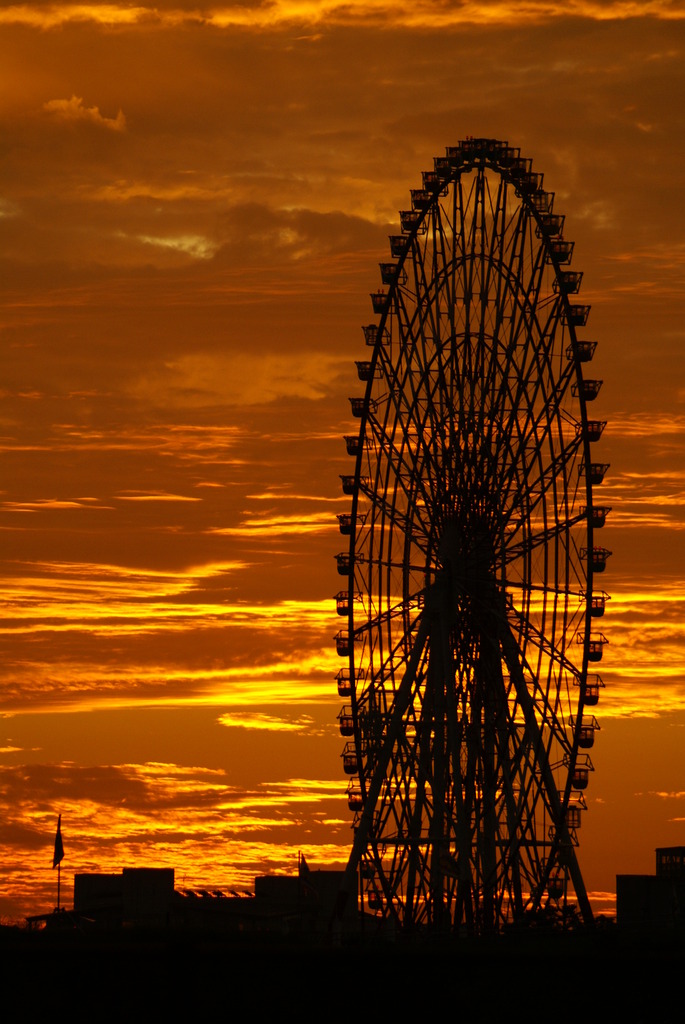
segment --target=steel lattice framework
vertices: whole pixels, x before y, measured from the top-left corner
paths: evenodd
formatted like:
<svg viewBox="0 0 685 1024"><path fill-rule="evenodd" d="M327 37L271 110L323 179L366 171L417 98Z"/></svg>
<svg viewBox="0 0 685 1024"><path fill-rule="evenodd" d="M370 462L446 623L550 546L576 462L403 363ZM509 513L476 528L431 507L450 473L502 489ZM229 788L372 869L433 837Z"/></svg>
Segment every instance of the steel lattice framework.
<svg viewBox="0 0 685 1024"><path fill-rule="evenodd" d="M603 681L588 669L601 657L606 638L592 628L608 597L592 584L610 554L593 540L610 510L592 500L608 466L593 461L592 447L606 425L586 414L602 383L582 375L596 344L578 337L590 311L575 299L583 275L570 267L574 244L563 237L564 219L531 162L504 141L469 138L436 159L401 216L401 232L390 237L391 261L380 264L383 288L371 295L377 321L363 329L371 357L356 364L366 394L350 400L360 431L345 438L355 471L341 479L352 509L338 517L350 547L336 558L349 586L337 595L337 610L348 622L335 639L346 666L338 673L338 689L346 702L339 716L341 734L350 738L343 753L355 833L347 880L361 879L365 910L406 927L424 925L486 933L543 909L577 907L586 922L592 916L575 852L597 721L591 713Z"/></svg>

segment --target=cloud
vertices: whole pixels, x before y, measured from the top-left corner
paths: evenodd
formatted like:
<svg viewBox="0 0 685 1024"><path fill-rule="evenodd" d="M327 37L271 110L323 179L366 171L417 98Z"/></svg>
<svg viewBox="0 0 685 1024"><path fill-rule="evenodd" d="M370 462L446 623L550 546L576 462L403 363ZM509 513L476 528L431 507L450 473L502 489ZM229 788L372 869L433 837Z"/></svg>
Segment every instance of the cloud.
<svg viewBox="0 0 685 1024"><path fill-rule="evenodd" d="M205 12L198 8L197 3L179 1L162 9L157 5L142 4L127 6L115 3L91 4L15 4L0 11L0 24L17 24L48 30L67 24L90 22L105 28L131 28L139 25L164 29L189 25L202 25L216 29L287 28L293 26L367 25L376 26L390 25L418 29L443 29L462 26L476 26L537 24L552 20L573 18L601 21L617 21L649 18L657 20L683 20L682 6L672 0L649 0L639 3L634 0L538 0L500 0L496 4L485 0L466 0L458 4L437 3L432 0L331 0L270 0L266 2L218 4Z"/></svg>
<svg viewBox="0 0 685 1024"><path fill-rule="evenodd" d="M676 241L670 242L660 241L633 251L616 253L609 258L620 263L643 265L649 263L654 265L661 270L679 269L685 267L685 243Z"/></svg>
<svg viewBox="0 0 685 1024"><path fill-rule="evenodd" d="M283 355L261 351L250 351L229 353L211 352L193 352L167 360L164 366L147 372L130 385L130 391L142 401L163 407L171 405L180 408L197 408L209 405L253 406L273 403L280 399L291 398L314 400L323 398L329 391L332 378L342 363L338 355L294 351Z"/></svg>
<svg viewBox="0 0 685 1024"><path fill-rule="evenodd" d="M66 710L80 708L183 705L190 702L228 708L242 715L245 707L322 701L333 694L331 680L339 666L333 643L334 607L332 599L264 601L263 594L251 601L247 593L255 572L247 572L247 561L195 566L178 572L85 563L5 564L6 594L5 615L0 621L0 639L11 644L12 654L6 656L2 704L7 708Z"/></svg>
<svg viewBox="0 0 685 1024"><path fill-rule="evenodd" d="M51 424L51 435L43 439L42 445L23 446L10 436L0 437L0 452L32 451L65 452L95 452L158 453L168 459L174 457L186 461L220 460L225 463L227 453L246 439L245 430L237 425L227 424L173 423L146 426L140 423L129 425L123 423L115 427L98 428L92 425L79 425L72 423ZM81 497L75 500L83 502L97 499ZM98 391L86 397L99 398Z"/></svg>
<svg viewBox="0 0 685 1024"><path fill-rule="evenodd" d="M122 501L143 502L150 502L154 501L167 502L198 502L203 499L192 496L179 495L165 492L128 492L124 491L116 494L117 499Z"/></svg>
<svg viewBox="0 0 685 1024"><path fill-rule="evenodd" d="M24 512L30 512L42 510L47 510L96 509L109 509L109 506L93 504L93 499L67 500L49 499L40 499L30 502L14 502L12 501L0 502L0 508L7 511Z"/></svg>
<svg viewBox="0 0 685 1024"><path fill-rule="evenodd" d="M148 17L148 11L144 5L130 6L113 3L92 4L74 3L57 4L45 3L43 4L14 4L4 7L0 13L0 24L17 24L46 30L72 23L92 22L106 27L132 25L138 23Z"/></svg>
<svg viewBox="0 0 685 1024"><path fill-rule="evenodd" d="M338 525L330 511L321 513L285 515L274 515L262 518L244 518L238 527L214 528L209 532L215 534L240 537L253 536L270 536L288 534L296 535L338 531Z"/></svg>
<svg viewBox="0 0 685 1024"><path fill-rule="evenodd" d="M55 99L44 103L43 109L60 121L69 122L88 122L113 131L122 132L126 130L126 120L121 108L115 118L104 117L100 112L97 106L91 107L83 107L83 98L72 95L71 99Z"/></svg>
<svg viewBox="0 0 685 1024"><path fill-rule="evenodd" d="M314 720L309 716L294 720L287 719L271 715L235 712L229 712L219 717L218 722L223 726L231 728L239 728L253 730L306 732L311 730Z"/></svg>
<svg viewBox="0 0 685 1024"><path fill-rule="evenodd" d="M0 198L0 218L9 218L18 216L19 212L19 208L17 204Z"/></svg>
<svg viewBox="0 0 685 1024"><path fill-rule="evenodd" d="M219 245L200 235L184 235L173 237L157 237L142 235L138 235L138 240L145 244L186 254L196 259L209 259L217 252Z"/></svg>
<svg viewBox="0 0 685 1024"><path fill-rule="evenodd" d="M613 437L636 438L652 440L663 435L675 435L682 444L682 439L685 434L685 415L681 413L672 413L668 414L659 412L639 413L611 412L610 433Z"/></svg>

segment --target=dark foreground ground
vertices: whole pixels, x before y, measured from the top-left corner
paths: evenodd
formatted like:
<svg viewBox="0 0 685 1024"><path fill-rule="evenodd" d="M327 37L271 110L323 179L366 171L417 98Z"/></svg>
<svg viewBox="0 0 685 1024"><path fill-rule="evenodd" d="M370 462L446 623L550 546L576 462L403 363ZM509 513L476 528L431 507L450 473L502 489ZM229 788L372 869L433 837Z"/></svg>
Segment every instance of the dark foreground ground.
<svg viewBox="0 0 685 1024"><path fill-rule="evenodd" d="M170 1013L173 1020L189 1015L198 1019L313 1021L401 1021L433 1017L465 1024L494 1021L627 1021L631 1024L657 1024L685 1019L685 937L681 935L624 936L613 930L577 934L521 933L489 941L415 942L352 941L336 948L298 939L237 939L196 932L29 933L5 928L0 933L0 975L6 1019L34 1018L38 1010L79 1019L85 1009L89 1019L157 1020Z"/></svg>

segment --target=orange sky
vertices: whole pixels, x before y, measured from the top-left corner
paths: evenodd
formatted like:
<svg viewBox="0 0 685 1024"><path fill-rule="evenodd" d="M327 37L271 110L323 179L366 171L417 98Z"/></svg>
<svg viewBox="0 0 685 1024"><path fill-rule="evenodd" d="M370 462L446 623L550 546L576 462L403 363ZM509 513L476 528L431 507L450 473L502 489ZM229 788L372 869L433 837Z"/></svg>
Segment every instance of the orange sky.
<svg viewBox="0 0 685 1024"><path fill-rule="evenodd" d="M685 137L685 14L680 3L582 2L280 2L258 4L17 4L0 9L2 450L0 521L4 578L0 759L0 916L47 909L55 898L51 851L57 814L62 812L67 892L74 871L147 864L175 866L179 885L247 884L263 869L295 869L298 848L314 867L344 863L350 832L337 722L334 555L341 547L334 513L346 510L338 474L351 470L341 435L355 431L346 397L361 393L352 360L366 357L361 331L400 210L434 157L468 134L507 139L535 161L567 222L598 348L592 374L606 381L594 412L610 422L597 454L612 467L599 496L614 509L601 541L614 552L602 583L613 596L601 627L611 641L600 670L605 681L579 858L591 892L612 892L616 872L652 872L656 845L685 844L685 664L685 442L685 205L682 196Z"/></svg>

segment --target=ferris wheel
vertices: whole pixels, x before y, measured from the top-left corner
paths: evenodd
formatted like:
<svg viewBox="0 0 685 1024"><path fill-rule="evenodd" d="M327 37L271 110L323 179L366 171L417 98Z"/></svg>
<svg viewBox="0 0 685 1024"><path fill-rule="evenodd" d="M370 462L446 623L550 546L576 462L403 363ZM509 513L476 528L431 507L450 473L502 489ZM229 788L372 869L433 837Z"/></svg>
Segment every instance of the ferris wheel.
<svg viewBox="0 0 685 1024"><path fill-rule="evenodd" d="M365 912L405 927L426 926L484 934L541 912L593 918L575 853L598 722L593 714L603 683L595 670L607 640L597 627L608 596L594 584L611 554L595 540L610 510L592 499L608 468L592 455L606 423L587 416L603 382L583 373L597 345L583 336L590 309L576 299L583 274L570 267L574 245L564 235L564 218L530 161L504 141L468 138L436 160L400 216L401 232L390 237L391 260L380 264L382 287L371 295L376 321L363 328L369 354L356 365L366 393L350 402L360 430L344 439L355 468L341 479L352 508L337 518L349 545L336 559L347 586L336 595L337 612L348 620L335 639L344 664L336 680L345 704L339 715L349 805L354 812L354 844L348 867L349 885L359 884Z"/></svg>

